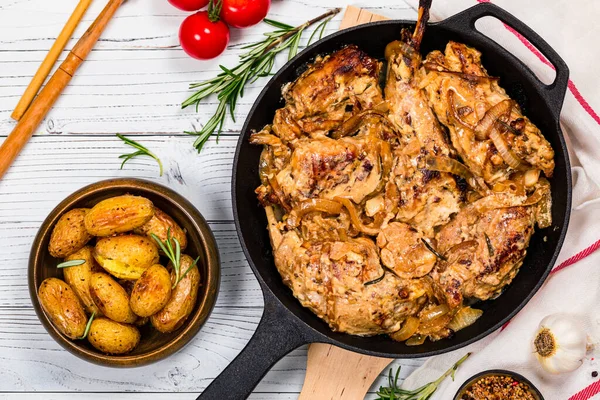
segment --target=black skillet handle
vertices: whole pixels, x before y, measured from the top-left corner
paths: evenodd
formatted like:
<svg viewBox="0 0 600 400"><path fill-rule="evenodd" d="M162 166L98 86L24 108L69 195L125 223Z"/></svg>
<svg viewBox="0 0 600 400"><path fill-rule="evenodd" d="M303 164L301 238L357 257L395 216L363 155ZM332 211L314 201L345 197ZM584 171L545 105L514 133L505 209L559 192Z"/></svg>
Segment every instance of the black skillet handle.
<svg viewBox="0 0 600 400"><path fill-rule="evenodd" d="M477 30L475 26L476 21L483 17L491 16L496 18L516 31L540 51L545 58L551 63L556 72L556 78L552 84L546 85L539 81L533 72L527 69L527 73L531 75L537 83L538 88L550 106L556 118L560 118L560 113L569 83L569 70L566 64L563 60L546 41L525 24L508 12L501 8L491 3L481 3L463 11L445 20L440 22L440 24L462 32L471 36L475 35L490 41L490 39Z"/></svg>
<svg viewBox="0 0 600 400"><path fill-rule="evenodd" d="M281 305L268 290L264 290L265 294L265 308L260 322L255 333L242 351L204 391L196 400L242 400L247 398L272 366L287 354L302 345L315 341L309 329L305 326L301 326L297 318Z"/></svg>

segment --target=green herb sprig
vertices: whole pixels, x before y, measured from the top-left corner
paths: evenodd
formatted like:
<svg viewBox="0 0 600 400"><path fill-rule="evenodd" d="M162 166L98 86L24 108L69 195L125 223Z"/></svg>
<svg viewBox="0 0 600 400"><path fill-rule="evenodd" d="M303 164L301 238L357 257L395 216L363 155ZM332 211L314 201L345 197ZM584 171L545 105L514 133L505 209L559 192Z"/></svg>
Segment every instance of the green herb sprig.
<svg viewBox="0 0 600 400"><path fill-rule="evenodd" d="M122 169L126 162L135 157L140 156L148 156L154 159L158 163L159 167L159 175L162 176L163 174L163 166L161 160L152 152L144 146L122 135L118 134L116 136L120 139L126 144L138 150L129 154L124 154L119 156L119 159L124 159L119 169Z"/></svg>
<svg viewBox="0 0 600 400"><path fill-rule="evenodd" d="M66 268L81 265L85 263L86 261L82 259L76 259L74 260L65 261L61 263L60 263L55 267L57 268Z"/></svg>
<svg viewBox="0 0 600 400"><path fill-rule="evenodd" d="M232 120L235 121L234 112L238 98L243 97L245 84L252 83L261 77L265 77L271 74L277 54L288 49L288 59L292 58L297 54L303 32L309 27L317 22L321 22L310 37L309 42L315 37L318 30L321 39L327 23L342 9L336 8L325 13L296 27L268 19L263 21L277 29L264 34L266 39L242 48L249 50L240 56L239 64L231 69L220 64L221 72L215 77L203 82L191 84L190 89L198 90L182 103L182 109L195 104L197 110L201 100L216 93L219 104L215 112L201 130L185 133L197 136L194 146L200 153L203 146L212 135L217 131L217 140L227 116L228 109Z"/></svg>
<svg viewBox="0 0 600 400"><path fill-rule="evenodd" d="M419 388L412 390L407 390L399 388L397 383L400 371L400 367L399 366L393 378L392 369L390 369L388 380L389 387L381 386L376 394L379 396L376 400L426 400L430 399L441 383L450 375L454 381L454 375L459 366L472 354L468 353L454 364L454 365L435 381L426 384Z"/></svg>
<svg viewBox="0 0 600 400"><path fill-rule="evenodd" d="M197 264L199 257L195 259L187 270L181 273L181 249L179 241L171 236L170 227L167 232L167 240L164 242L157 236L151 232L151 237L155 240L163 252L172 263L175 274L175 281L172 287L174 290L177 285L189 272ZM173 242L175 247L173 249Z"/></svg>
<svg viewBox="0 0 600 400"><path fill-rule="evenodd" d="M86 338L88 334L91 327L91 325L95 317L96 313L95 310L90 317L90 318L87 323L84 332L84 334L80 337L78 339L82 340Z"/></svg>

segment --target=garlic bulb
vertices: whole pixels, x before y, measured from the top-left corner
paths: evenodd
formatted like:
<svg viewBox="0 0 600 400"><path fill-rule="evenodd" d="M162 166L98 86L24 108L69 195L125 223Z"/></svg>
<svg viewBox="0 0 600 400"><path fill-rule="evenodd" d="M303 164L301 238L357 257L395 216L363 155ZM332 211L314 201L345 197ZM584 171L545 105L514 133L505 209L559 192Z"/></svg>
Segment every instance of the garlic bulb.
<svg viewBox="0 0 600 400"><path fill-rule="evenodd" d="M546 317L542 320L533 342L535 353L537 358L544 370L554 374L574 371L582 365L587 349L587 336L581 322L574 317L562 314L554 314Z"/></svg>

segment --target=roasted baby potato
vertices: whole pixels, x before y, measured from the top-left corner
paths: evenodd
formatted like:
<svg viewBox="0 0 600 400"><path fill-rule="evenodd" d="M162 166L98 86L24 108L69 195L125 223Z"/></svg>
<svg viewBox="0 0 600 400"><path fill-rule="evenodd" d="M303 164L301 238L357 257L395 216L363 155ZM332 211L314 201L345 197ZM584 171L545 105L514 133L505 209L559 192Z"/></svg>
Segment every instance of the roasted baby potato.
<svg viewBox="0 0 600 400"><path fill-rule="evenodd" d="M139 343L141 336L139 330L134 326L113 321L107 318L101 317L93 320L87 337L92 346L105 353L112 354L124 354L133 350Z"/></svg>
<svg viewBox="0 0 600 400"><path fill-rule="evenodd" d="M181 327L192 311L195 305L200 281L200 274L198 269L195 265L177 285L173 290L170 299L163 309L150 317L151 322L155 329L161 332L166 333L172 332ZM181 255L181 270L183 274L193 263L193 259L187 255ZM175 283L175 273L171 265L171 282Z"/></svg>
<svg viewBox="0 0 600 400"><path fill-rule="evenodd" d="M170 275L166 268L159 264L155 264L146 270L142 275L135 283L130 298L130 304L131 308L135 314L141 317L149 317L162 309L167 303L171 296L171 280Z"/></svg>
<svg viewBox="0 0 600 400"><path fill-rule="evenodd" d="M72 339L83 337L88 319L82 306L77 296L71 287L63 281L57 278L47 278L41 284L38 290L38 296L40 304L47 315L55 327L66 336Z"/></svg>
<svg viewBox="0 0 600 400"><path fill-rule="evenodd" d="M90 285L90 294L95 304L102 313L102 314L116 322L127 323L132 323L136 321L137 317L130 308L129 303L129 297L124 289L109 275L105 273L100 272L91 274Z"/></svg>
<svg viewBox="0 0 600 400"><path fill-rule="evenodd" d="M94 256L97 262L107 271L119 279L138 280L144 271L159 261L158 249L152 240L146 237L137 235L124 235L120 236L102 238L97 241L94 251Z"/></svg>
<svg viewBox="0 0 600 400"><path fill-rule="evenodd" d="M90 279L93 272L97 272L100 268L97 264L92 254L93 248L90 246L84 246L84 247L66 258L65 261L78 260L83 260L86 262L80 265L69 267L63 269L64 280L69 284L81 302L88 314L96 313L96 315L99 315L99 310L92 299L89 288L90 286Z"/></svg>
<svg viewBox="0 0 600 400"><path fill-rule="evenodd" d="M64 258L75 252L83 247L94 237L86 230L84 222L85 215L89 212L89 209L83 208L75 208L63 214L53 229L49 243L48 249L51 255L56 258Z"/></svg>
<svg viewBox="0 0 600 400"><path fill-rule="evenodd" d="M150 233L156 235L163 243L167 241L168 232L171 236L171 237L179 242L182 252L187 246L187 239L185 231L168 215L158 208L154 207L154 216L145 224L140 227L135 229L134 233L150 237ZM174 243L171 244L175 247Z"/></svg>
<svg viewBox="0 0 600 400"><path fill-rule="evenodd" d="M91 235L102 237L133 230L143 225L149 221L154 214L153 202L143 197L130 195L123 195L110 198L102 201L95 205L85 216L85 227Z"/></svg>

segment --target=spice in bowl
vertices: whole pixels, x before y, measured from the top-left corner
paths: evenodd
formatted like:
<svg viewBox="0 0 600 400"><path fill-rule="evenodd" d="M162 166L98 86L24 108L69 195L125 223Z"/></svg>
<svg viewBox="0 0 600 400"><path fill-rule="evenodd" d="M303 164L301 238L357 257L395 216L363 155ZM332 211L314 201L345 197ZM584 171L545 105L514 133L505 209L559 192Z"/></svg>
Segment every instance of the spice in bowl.
<svg viewBox="0 0 600 400"><path fill-rule="evenodd" d="M543 400L543 398L537 389L526 379L518 374L508 371L494 370L492 371L486 371L476 375L465 382L456 395L455 400L487 400L491 399L498 400Z"/></svg>

